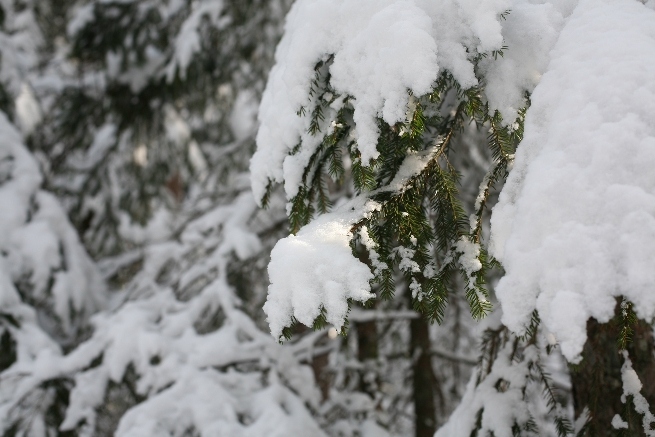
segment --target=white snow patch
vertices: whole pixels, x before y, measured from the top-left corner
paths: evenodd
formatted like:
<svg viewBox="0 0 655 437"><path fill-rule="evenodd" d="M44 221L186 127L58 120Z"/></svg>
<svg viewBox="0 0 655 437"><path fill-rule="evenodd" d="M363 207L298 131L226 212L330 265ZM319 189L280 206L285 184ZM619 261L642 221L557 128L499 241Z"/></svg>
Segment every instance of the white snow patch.
<svg viewBox="0 0 655 437"><path fill-rule="evenodd" d="M292 235L279 241L272 251L270 263L268 267L270 282L267 301L264 308L274 338L279 339L282 333L283 328L290 325L293 317L303 324L311 326L324 308L327 321L338 330L343 326L348 309L347 299L363 302L373 297L369 282L373 277L369 267L353 256L350 244L352 237L351 229L354 224L378 208L380 204L370 201L363 203L359 199L343 206L335 212L322 215L301 229L296 235Z"/></svg>
<svg viewBox="0 0 655 437"><path fill-rule="evenodd" d="M552 52L549 67L531 96L532 105L527 114L524 139L517 151L514 167L493 211L491 251L503 264L507 273L497 286L497 295L503 308L503 322L513 331L522 332L529 322L532 311L537 309L547 330L557 338L567 359L576 362L586 339L586 320L591 316L604 323L612 317L616 298L622 295L634 304L639 318L650 319L655 315L655 296L652 292L655 275L651 260L655 259L655 143L655 55L655 12L639 2L628 0L581 0L568 20Z"/></svg>
<svg viewBox="0 0 655 437"><path fill-rule="evenodd" d="M30 85L25 82L21 83L21 89L20 93L16 99L15 104L19 122L23 134L28 135L32 133L34 129L42 120L42 115L40 106Z"/></svg>

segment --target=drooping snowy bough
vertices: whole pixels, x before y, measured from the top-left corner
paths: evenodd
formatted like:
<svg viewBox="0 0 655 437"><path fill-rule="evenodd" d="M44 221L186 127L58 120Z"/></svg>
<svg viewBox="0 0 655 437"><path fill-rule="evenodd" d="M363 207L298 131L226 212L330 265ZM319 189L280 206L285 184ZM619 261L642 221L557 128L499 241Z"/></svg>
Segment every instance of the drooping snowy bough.
<svg viewBox="0 0 655 437"><path fill-rule="evenodd" d="M489 194L496 182L503 180L512 162L515 146L522 136L526 92L531 92L548 63L548 55L572 6L509 1L461 2L383 1L335 2L297 1L287 19L286 32L280 44L259 112L258 149L250 164L254 195L265 204L274 183L284 183L292 231L301 233L279 243L269 268L272 284L266 310L276 339L295 319L309 325L313 320L342 326L346 310L335 310L334 300L368 300L371 296L369 283L379 282L383 296L395 293L392 271L396 267L406 274L416 307L440 321L453 275L461 275L466 283L466 294L474 317L482 317L490 307L484 284L488 261L483 235L483 215ZM467 122L489 131L487 143L492 162L480 184L479 195L472 211L463 206L457 188L462 170L451 164ZM374 279L363 273L360 281L340 282L335 293L309 293L307 276L317 282L312 287L327 289L331 280L319 272L356 271L374 270ZM295 275L282 247L298 244L295 239L303 240L303 275ZM316 212L326 212L332 200L357 195L359 200L337 208L318 222L300 230ZM351 242L369 252L367 268L358 256L324 257L329 246L347 253ZM335 183L327 189L328 176Z"/></svg>
<svg viewBox="0 0 655 437"><path fill-rule="evenodd" d="M395 281L402 281L416 308L434 320L441 320L455 274L461 275L473 317L482 317L491 309L485 286L488 269L499 260L507 271L496 289L503 313L502 322L515 334L514 347L494 356L501 361L481 372L470 390L468 410L443 429L441 435L464 435L472 428L505 436L517 429L535 433L532 409L510 407L528 401L527 380L533 377L550 390L547 376L541 369L538 344L546 337L572 363L580 360L589 317L606 323L614 314L619 296L633 303L639 318L650 320L655 316L655 295L649 291L654 283L655 191L654 165L655 15L653 2L588 0L552 1L368 1L346 2L300 0L292 8L261 105L257 152L251 162L253 191L264 205L274 185L284 183L293 235L279 242L269 266L271 282L266 310L274 337L280 339L292 323L343 325L349 303L368 300L375 292L386 298L398 290ZM457 168L457 154L468 122L487 132L489 161L474 205L463 205L457 181L467 168ZM498 391L508 382L506 421L487 409L494 396L483 394L485 387ZM510 174L491 219L491 242L487 238L484 212L495 185ZM580 431L562 416L555 398L546 401L558 435ZM502 378L523 375L512 383ZM337 272L359 272L342 278Z"/></svg>
<svg viewBox="0 0 655 437"><path fill-rule="evenodd" d="M494 135L489 140L498 162L487 180L488 186L504 176L521 129L505 126L496 106L488 106L481 94L479 70L489 70L489 77L499 77L491 61L503 54L503 31L501 26L510 3L502 0L486 2L370 1L349 2L299 1L291 10L259 112L258 149L251 162L252 191L265 204L274 183L284 183L292 229L296 233L316 211L326 212L332 195L327 192L325 174L329 174L342 193L354 187L361 198L342 207L278 244L270 264L271 292L266 309L276 339L295 319L307 324L326 321L342 327L349 299L363 301L370 299L370 268L350 253L350 243L364 240L369 260L377 260L375 280L380 281L385 295L394 294L392 271L395 265L408 274L417 306L425 306L437 320L443 315L449 276L460 272L468 283L467 297L477 318L490 308L481 277L486 266L484 250L480 250L480 217L487 194L482 193L480 208L470 221L457 198L458 171L446 165L452 146L467 120L493 124ZM519 73L523 83L513 84L513 99L503 96L503 111L520 122L528 74ZM303 241L303 276L290 273L284 254ZM351 281L335 281L321 272L363 272ZM319 282L312 287L334 292L307 292L308 280ZM423 201L429 202L436 219L429 219ZM432 245L440 249L437 259L430 254ZM324 256L331 251L343 254L337 257ZM343 179L349 169L353 181Z"/></svg>

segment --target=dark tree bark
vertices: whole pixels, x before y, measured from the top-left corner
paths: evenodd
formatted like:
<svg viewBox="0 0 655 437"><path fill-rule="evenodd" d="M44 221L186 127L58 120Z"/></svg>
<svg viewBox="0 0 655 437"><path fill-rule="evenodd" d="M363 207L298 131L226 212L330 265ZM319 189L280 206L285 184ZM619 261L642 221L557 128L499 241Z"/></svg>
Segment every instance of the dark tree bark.
<svg viewBox="0 0 655 437"><path fill-rule="evenodd" d="M615 320L602 324L592 318L587 323L588 338L582 354L583 360L578 366L571 366L572 391L576 418L588 407L591 418L584 436L589 437L622 436L645 436L642 426L642 417L634 411L631 399L626 405L621 402L622 390L621 368L624 361L618 350L619 325ZM637 321L632 342L628 344L627 349L634 368L643 384L641 392L647 399L652 408L655 404L655 364L652 326L643 321ZM620 414L629 424L628 430L622 430L622 434L612 427L611 422L615 414Z"/></svg>
<svg viewBox="0 0 655 437"><path fill-rule="evenodd" d="M368 359L376 359L378 356L378 338L376 321L372 319L372 321L356 323L356 327L358 343L358 359L363 362Z"/></svg>
<svg viewBox="0 0 655 437"><path fill-rule="evenodd" d="M436 430L435 403L435 394L434 383L436 379L434 373L431 361L430 348L429 327L428 322L422 317L411 320L411 356L414 361L413 376L414 407L415 409L415 437L433 437Z"/></svg>
<svg viewBox="0 0 655 437"><path fill-rule="evenodd" d="M378 343L377 322L374 320L371 321L355 323L357 335L358 347L358 360L362 363L371 360L376 360L378 357ZM360 376L360 390L365 393L369 394L373 398L375 398L375 393L377 390L378 381L366 381L366 366Z"/></svg>
<svg viewBox="0 0 655 437"><path fill-rule="evenodd" d="M329 352L324 354L315 356L312 361L311 364L315 378L321 392L322 398L323 401L327 399L329 395L329 391L332 384L332 375L327 371L329 362Z"/></svg>

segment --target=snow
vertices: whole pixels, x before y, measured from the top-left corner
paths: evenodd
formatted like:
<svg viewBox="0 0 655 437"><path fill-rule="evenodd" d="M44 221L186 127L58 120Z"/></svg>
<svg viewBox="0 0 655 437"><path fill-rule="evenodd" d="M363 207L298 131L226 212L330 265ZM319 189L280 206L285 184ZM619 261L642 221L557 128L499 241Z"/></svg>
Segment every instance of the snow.
<svg viewBox="0 0 655 437"><path fill-rule="evenodd" d="M231 129L237 141L243 141L251 137L252 133L256 131L257 125L258 98L254 93L248 90L243 90L238 93L234 103L234 107L229 119Z"/></svg>
<svg viewBox="0 0 655 437"><path fill-rule="evenodd" d="M633 368L632 363L628 355L627 351L623 350L622 353L624 360L621 370L623 392L621 400L625 404L628 396L631 396L635 411L643 416L642 421L643 430L646 436L651 437L655 436L655 432L651 424L655 421L655 417L650 410L648 401L640 392L643 386L637 374ZM612 421L613 427L617 429L622 428L627 428L627 424L622 420L620 416L615 415Z"/></svg>
<svg viewBox="0 0 655 437"><path fill-rule="evenodd" d="M41 189L42 176L22 141L42 119L40 105L23 73L34 59L34 20L28 12L8 16L9 33L0 33L0 81L15 99L17 120L23 135L0 113L0 308L20 321L20 327L6 327L17 342L18 360L4 373L0 393L0 420L44 382L63 377L74 381L62 429L91 435L108 386L121 383L130 368L137 373L135 392L144 400L123 414L116 436L200 434L242 437L303 435L324 437L307 407L317 410L321 400L311 367L299 363L314 355L310 340L283 349L257 327L227 279L230 265L260 256L265 245L249 223L269 182L284 183L288 199L297 193L306 163L326 133L337 127L335 117L347 95L354 110L355 138L364 165L377 157L378 118L390 124L405 121L416 106L416 97L429 91L440 72L449 71L464 88L478 84L471 59L485 52L476 74L485 80L485 99L511 124L527 92L533 92L524 135L509 181L493 214L493 253L508 270L497 289L506 325L522 333L534 309L539 310L549 344L559 342L566 357L575 362L584 343L588 316L607 322L620 295L634 302L639 318L655 317L655 295L649 291L655 279L655 179L651 170L655 160L655 25L655 3L630 0L485 0L298 0L293 8L259 112L258 150L251 164L254 195L239 183L246 174L235 176L229 193L204 199L206 207L181 224L177 212L157 206L148 226L134 225L127 214L118 217L121 237L143 247L105 263L115 272L121 266L142 263L141 269L115 294L111 309L94 315L92 337L64 356L66 338L51 338L53 332L70 333L84 326L90 314L105 306L98 270L85 252L57 199ZM275 341L294 319L309 326L323 310L333 339L346 322L349 300L364 302L372 297L370 281L387 268L365 226L355 226L381 207L364 195L317 219L277 244L271 255L269 294L265 309ZM462 405L436 436L469 435L478 411L483 408L480 434L510 436L513 421L524 422L531 415L527 386L531 349L525 361L516 360L509 341L479 386L472 380ZM121 53L107 53L108 79L126 83L137 93L152 80L182 78L202 47L200 28L205 19L219 32L225 23L222 0L192 2L192 14L175 22L182 28L168 51L148 45L144 65L121 65ZM144 168L158 158L157 142L131 143L110 119L96 129L76 169L88 171L116 149ZM197 122L173 105L159 107L168 141L186 156L203 181L215 163L205 159L215 144L199 144L191 139ZM224 150L248 149L254 128L257 94L239 89L220 97L233 102L233 111L224 115L235 141ZM409 153L392 181L379 191L402 191L412 177L424 169L439 148ZM351 403L341 402L363 420L356 432L364 437L389 436L367 413L386 406L360 392ZM471 279L480 269L481 246L463 236L449 255ZM623 379L624 401L631 397L638 412L653 420L629 359L624 355ZM323 95L308 94L316 63L329 57L330 87ZM326 116L318 136L307 134L309 116L297 116L299 107L323 104ZM413 310L354 312L354 321L415 318ZM414 236L410 245L395 248L401 272L418 272ZM94 5L82 6L67 27L70 37L94 21ZM164 23L186 5L180 0L158 7ZM369 253L371 268L352 254L352 239L359 240ZM46 434L43 420L36 417L32 434ZM488 54L506 44L510 48L497 60ZM423 299L415 278L409 286L416 299ZM115 177L111 200L123 194ZM616 429L627 426L618 414L611 423ZM48 311L25 304L26 297L39 302ZM424 274L432 278L438 267L428 264ZM215 324L205 331L198 327L202 322ZM339 394L330 394L332 403L339 404ZM83 208L101 199L86 199ZM480 226L473 215L471 229ZM232 88L224 83L218 93ZM31 287L18 289L23 280Z"/></svg>
<svg viewBox="0 0 655 437"><path fill-rule="evenodd" d="M84 169L90 169L95 166L101 161L106 158L112 147L116 142L116 137L117 129L116 125L111 122L100 127L95 134L93 141L86 154L83 161L77 162L74 164L77 168Z"/></svg>
<svg viewBox="0 0 655 437"><path fill-rule="evenodd" d="M201 50L201 45L199 31L203 18L208 18L210 22L216 24L218 29L228 23L220 18L224 7L222 1L212 0L206 0L194 3L194 8L191 14L186 18L181 27L180 31L176 36L174 44L174 52L171 60L166 67L166 74L168 82L172 82L177 72L184 81L186 77L187 69L194 55ZM181 7L181 5L177 6L171 5L172 8Z"/></svg>
<svg viewBox="0 0 655 437"><path fill-rule="evenodd" d="M476 272L482 268L482 265L479 259L480 253L480 245L477 243L471 242L467 237L463 236L455 243L455 252L459 254L458 260L464 272L466 272L467 277L472 278Z"/></svg>
<svg viewBox="0 0 655 437"><path fill-rule="evenodd" d="M410 100L409 91L420 96L430 90L439 73L446 69L466 88L478 84L470 57L472 52L486 53L501 47L503 40L499 15L510 6L510 2L503 0L476 1L472 0L452 0L436 3L426 0L361 0L356 2L343 0L303 0L295 3L287 18L284 36L276 51L276 64L270 74L259 112L260 127L257 137L258 148L251 162L253 191L257 199L261 199L270 180L279 183L286 182L285 189L289 198L296 194L300 180L297 172L302 169L320 141L307 132L310 110L304 118L297 115L298 109L318 100L309 95L315 65L334 54L333 62L329 69L333 90L340 95L328 110L322 132L327 129L344 97L351 96L356 126L354 135L364 166L379 155L376 149L378 132L376 119L380 117L390 125L403 120ZM288 155L300 142L302 147L296 155Z"/></svg>
<svg viewBox="0 0 655 437"><path fill-rule="evenodd" d="M503 309L503 322L514 331L523 332L534 309L538 310L545 328L555 336L568 360L576 362L586 339L586 320L591 316L604 323L612 317L617 296L624 296L634 304L638 317L649 320L655 315L655 296L652 292L655 275L652 265L655 254L655 179L652 169L655 164L655 125L651 122L655 108L655 56L655 12L638 1L580 0L564 27L550 55L550 63L531 96L532 104L526 116L524 139L517 151L514 166L492 215L492 254L503 263L506 273L495 290Z"/></svg>
<svg viewBox="0 0 655 437"><path fill-rule="evenodd" d="M116 260L101 252L103 272L113 288L110 305L88 319L92 312L105 305L97 266L87 256L57 199L41 189L43 181L36 161L22 144L23 137L0 112L0 227L0 334L4 345L7 331L16 345L17 360L0 374L0 429L24 435L42 436L64 432L87 437L104 432L119 436L206 435L244 437L301 435L311 437L326 437L309 410L316 413L321 396L311 367L300 362L312 359L312 350L280 347L253 320L264 278L245 278L244 297L229 284L242 281L229 275L256 272L266 254L257 232L276 234L279 217L261 216L248 186L243 164L253 141L257 93L239 90L236 103L224 98L226 109L235 106L234 115L223 114L212 124L222 132L205 138L202 147L191 138L202 125L183 99L168 106L158 98L151 101L156 120L137 129L120 121L103 94L108 83L127 83L135 93L153 80L165 79L165 60L185 70L201 46L184 45L204 32L205 18L213 20L212 31L225 23L221 1L184 1L144 2L125 0L138 11L128 21L145 12L163 19L152 28L131 29L122 46L128 52L109 54L114 72L96 71L79 59L70 60L71 78L84 71L81 81L52 80L59 89L46 96L51 104L44 104L46 138L57 125L62 108L55 99L66 85L104 101L101 119L73 121L79 135L71 145L66 135L55 147L59 154L70 147L82 149L65 155L65 168L79 173L72 177L60 170L71 197L79 195L82 212L95 211L94 221L118 221L121 245ZM211 174L208 183L189 177L184 181L196 196L166 208L156 202L166 195L159 181L154 186L153 215L144 227L134 223L126 213L113 215L101 204L117 203L136 190L152 190L142 179L128 177L160 161L163 154L173 170L187 158L195 171ZM184 27L177 41L173 34L169 51L145 46L145 64L135 65L131 34L165 41L163 31ZM261 87L257 74L245 70L249 63L239 58L220 72L235 75L222 78L257 91ZM70 36L96 21L104 0L83 7L68 28ZM1 83L18 78L33 83L12 70L6 36L0 31ZM275 17L265 16L263 34L275 39ZM251 58L268 58L263 43ZM20 94L20 79L9 90L12 97ZM224 145L232 127L237 143ZM43 88L35 87L36 101L43 103ZM274 229L266 229L261 223L251 226L254 216ZM49 165L47 150L40 157L45 167ZM122 397L121 390L132 390L133 396ZM17 102L29 109L25 95ZM99 179L105 176L110 179L108 188ZM48 51L42 63L50 68ZM166 135L155 135L160 126ZM64 331L74 334L61 340ZM58 418L48 417L56 408ZM32 10L30 2L20 9ZM59 415L66 415L60 427Z"/></svg>
<svg viewBox="0 0 655 437"><path fill-rule="evenodd" d="M69 223L65 213L53 195L39 190L41 178L37 164L22 144L21 136L9 123L4 114L0 112L0 161L2 165L3 180L0 184L0 203L4 206L0 211L0 249L3 254L3 263L6 269L4 275L14 283L28 276L33 300L50 300L48 293L52 293L54 312L59 317L65 332L69 332L70 310L88 314L101 307L103 286L99 283L98 273L83 249L75 231ZM14 285L7 285L0 289L0 302L16 302ZM52 287L49 292L49 282L53 279Z"/></svg>
<svg viewBox="0 0 655 437"><path fill-rule="evenodd" d="M500 351L498 357L494 362L490 373L484 377L480 383L476 385L477 373L472 376L461 402L457 408L450 417L447 423L438 430L434 437L452 437L470 435L475 428L476 417L479 410L484 409L481 416L479 435L486 435L491 434L501 437L509 437L513 435L511 428L515 422L524 423L529 416L528 405L525 401L523 392L526 387L529 372L527 361L512 363L512 345L508 343ZM496 387L502 379L505 390L500 390Z"/></svg>
<svg viewBox="0 0 655 437"><path fill-rule="evenodd" d="M228 283L228 263L234 254L243 260L261 252L261 244L247 224L257 208L251 193L246 190L229 203L209 210L185 226L178 240L150 244L133 256L123 255L116 261L130 264L141 258L144 266L125 287L121 302L113 310L99 313L93 319L94 331L92 337L64 357L56 350L48 354L38 349L27 358L16 363L4 377L23 376L14 387L18 400L44 381L74 375L75 380L62 430L78 429L83 437L93 435L98 407L106 402L106 389L110 383L120 384L131 365L138 376L134 390L146 399L121 416L116 436L181 435L192 428L201 435L219 435L243 437L301 435L325 437L304 405L317 405L319 397L311 368L299 364L295 348L283 348L257 327L252 319L239 309L240 301ZM220 313L224 319L217 328L205 333L197 331L195 325ZM205 279L187 298L182 299L180 293ZM170 283L157 278L163 270L170 270ZM188 259L189 253L206 253L200 260ZM116 266L109 262L107 272L115 271ZM242 363L248 370L233 370Z"/></svg>
<svg viewBox="0 0 655 437"><path fill-rule="evenodd" d="M550 53L556 42L567 18L576 4L577 0L537 1L514 0L509 8L510 12L501 22L504 43L507 47L502 56L488 57L481 61L481 71L486 80L485 94L492 110L498 109L506 122L511 123L516 119L518 109L524 106L524 93L533 91L547 67L550 59Z"/></svg>
<svg viewBox="0 0 655 437"><path fill-rule="evenodd" d="M186 144L191 137L191 130L188 124L175 109L172 105L168 104L164 107L166 138L179 146Z"/></svg>
<svg viewBox="0 0 655 437"><path fill-rule="evenodd" d="M42 118L41 109L34 95L32 88L27 83L23 82L21 85L21 91L15 101L16 111L21 129L24 134L28 135L33 132L34 128L41 122Z"/></svg>
<svg viewBox="0 0 655 437"><path fill-rule="evenodd" d="M72 37L89 24L93 21L94 17L94 3L90 3L85 5L77 7L73 12L72 17L67 24L67 36Z"/></svg>
<svg viewBox="0 0 655 437"><path fill-rule="evenodd" d="M264 309L273 337L279 341L282 335L283 328L290 325L294 317L300 322L311 327L315 319L325 310L326 321L339 330L343 327L349 308L347 299L364 302L374 297L370 290L370 281L374 278L368 266L353 256L350 242L353 236L351 230L354 224L380 207L378 203L356 199L332 213L322 215L301 229L297 234L280 240L271 252L271 260L268 267L270 283L267 300Z"/></svg>
<svg viewBox="0 0 655 437"><path fill-rule="evenodd" d="M362 226L359 232L360 240L368 252L371 263L374 269L374 273L377 275L381 273L384 270L388 269L388 266L385 262L381 261L379 255L375 249L377 245L375 243L368 233L368 229L366 226Z"/></svg>
<svg viewBox="0 0 655 437"><path fill-rule="evenodd" d="M628 427L628 423L623 420L620 415L616 414L613 418L611 423L613 428L616 429L623 429L621 428L627 429Z"/></svg>
<svg viewBox="0 0 655 437"><path fill-rule="evenodd" d="M2 373L0 388L0 418L9 420L16 411L14 401L23 402L27 393L20 390L27 379L20 369L32 368L38 373L48 373L51 364L62 357L62 346L68 346L82 328L87 326L89 316L105 306L106 294L98 270L84 250L76 233L56 198L40 189L42 179L36 162L22 143L21 135L9 122L4 114L0 111L0 203L3 207L0 212L0 306L5 317L11 316L16 323L3 324L3 332L9 332L16 344L16 361ZM30 429L34 435L39 435L39 424L43 419L38 411L32 411L33 422Z"/></svg>

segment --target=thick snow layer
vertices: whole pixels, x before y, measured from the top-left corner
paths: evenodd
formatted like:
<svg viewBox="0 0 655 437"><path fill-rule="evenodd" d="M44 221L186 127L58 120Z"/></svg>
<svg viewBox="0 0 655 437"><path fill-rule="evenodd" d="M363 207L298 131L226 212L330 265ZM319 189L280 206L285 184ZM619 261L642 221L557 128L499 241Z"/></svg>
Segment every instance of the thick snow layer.
<svg viewBox="0 0 655 437"><path fill-rule="evenodd" d="M293 317L309 327L324 309L327 321L339 330L343 326L348 310L347 299L363 302L375 296L370 291L370 280L374 279L369 267L353 256L350 244L352 237L351 229L354 224L379 207L375 202L369 201L362 204L360 200L356 200L331 213L322 215L300 230L297 235L292 235L279 241L271 253L271 260L268 267L270 282L267 301L264 307L273 337L280 340L283 328L290 325Z"/></svg>
<svg viewBox="0 0 655 437"><path fill-rule="evenodd" d="M545 326L561 344L563 354L570 360L578 359L586 338L586 320L591 316L604 323L612 317L617 295L622 295L635 304L638 317L649 319L655 316L654 269L655 247L655 149L655 12L640 2L629 0L580 0L564 27L552 52L549 66L532 94L532 105L526 117L524 139L518 148L514 166L492 215L492 254L502 261L507 273L497 286L497 294L503 309L503 323L520 333L529 322L532 311L537 309Z"/></svg>
<svg viewBox="0 0 655 437"><path fill-rule="evenodd" d="M297 116L297 111L310 103L310 87L315 75L314 68L317 62L335 55L330 70L332 87L338 94L351 96L356 126L355 137L364 165L379 155L376 149L378 132L376 118L380 117L391 124L404 120L410 89L416 96L428 92L442 69L448 69L464 88L477 85L471 58L473 52L485 53L502 47L500 16L511 4L505 0L452 0L437 2L426 0L302 0L296 2L288 16L284 36L276 52L276 64L270 74L259 112L260 127L257 137L258 149L251 162L253 190L256 198L261 199L269 182L285 183L288 198L296 194L300 180L299 175L319 141L308 132L309 114L303 117ZM295 156L287 155L301 140L302 148ZM329 126L331 113L326 118L325 127Z"/></svg>
<svg viewBox="0 0 655 437"><path fill-rule="evenodd" d="M485 78L485 94L492 110L498 109L507 123L511 123L516 119L518 110L525 105L524 96L526 92L532 92L546 69L550 58L550 53L567 18L576 4L577 0L534 1L514 0L509 8L510 12L502 22L502 34L506 48L502 56L490 57L481 60L480 69Z"/></svg>

